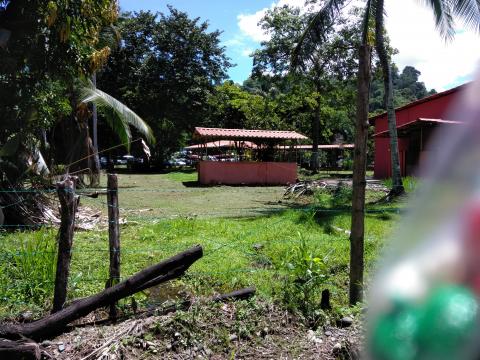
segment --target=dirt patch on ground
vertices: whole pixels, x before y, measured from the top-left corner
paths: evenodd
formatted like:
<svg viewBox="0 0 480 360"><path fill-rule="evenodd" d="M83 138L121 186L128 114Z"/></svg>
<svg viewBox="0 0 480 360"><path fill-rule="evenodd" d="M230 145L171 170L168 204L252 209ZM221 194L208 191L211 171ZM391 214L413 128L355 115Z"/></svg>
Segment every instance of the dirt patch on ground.
<svg viewBox="0 0 480 360"><path fill-rule="evenodd" d="M306 328L298 318L275 305L257 300L217 304L194 304L186 311L180 311L166 315L157 315L130 319L115 325L78 328L53 340L43 343L50 354L57 359L251 359L357 359L361 330L358 321L354 320L352 325L343 329L327 325L314 331Z"/></svg>

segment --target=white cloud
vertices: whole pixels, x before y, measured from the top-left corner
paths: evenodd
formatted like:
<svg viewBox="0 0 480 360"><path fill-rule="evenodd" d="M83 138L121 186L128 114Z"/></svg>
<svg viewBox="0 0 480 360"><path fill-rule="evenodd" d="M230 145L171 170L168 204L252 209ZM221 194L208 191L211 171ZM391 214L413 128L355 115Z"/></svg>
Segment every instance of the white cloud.
<svg viewBox="0 0 480 360"><path fill-rule="evenodd" d="M258 22L262 19L265 14L266 8L253 14L241 14L237 16L238 21L238 25L240 29L242 34L246 36L256 42L260 42L268 40L269 36L258 26Z"/></svg>
<svg viewBox="0 0 480 360"><path fill-rule="evenodd" d="M387 12L386 25L391 41L391 45L399 50L399 54L394 56L394 60L400 69L408 65L415 66L421 73L420 80L425 82L427 88L434 88L439 91L449 88L466 78L471 78L476 70L480 54L480 37L472 32L460 29L452 42L446 43L441 37L435 27L432 11L428 8L420 4L420 0L386 0L386 7ZM278 6L288 5L296 7L304 7L304 0L277 0L267 7L250 14L240 14L237 18L240 31L237 38L242 40L240 53L244 56L250 50L253 41L257 47L261 41L269 40L269 36L257 25L268 9ZM345 10L346 12L355 4L361 5L362 2L353 1ZM247 43L251 44L249 48L245 47Z"/></svg>
<svg viewBox="0 0 480 360"><path fill-rule="evenodd" d="M405 65L412 65L422 73L420 80L425 82L426 86L438 90L444 90L466 77L471 77L476 70L480 54L480 37L469 31L459 31L452 42L446 43L441 37L436 29L432 12L429 8L418 4L418 1L410 0L391 0L386 2L387 17L386 22L387 31L391 39L391 45L399 50L399 54L394 57L394 61L402 70Z"/></svg>
<svg viewBox="0 0 480 360"><path fill-rule="evenodd" d="M238 25L243 35L246 36L252 40L259 43L263 41L267 41L269 39L269 35L264 32L258 24L263 17L269 9L272 9L278 6L279 7L286 5L293 7L304 7L305 0L279 0L273 2L270 8L266 7L252 14L241 14L237 16L238 21Z"/></svg>

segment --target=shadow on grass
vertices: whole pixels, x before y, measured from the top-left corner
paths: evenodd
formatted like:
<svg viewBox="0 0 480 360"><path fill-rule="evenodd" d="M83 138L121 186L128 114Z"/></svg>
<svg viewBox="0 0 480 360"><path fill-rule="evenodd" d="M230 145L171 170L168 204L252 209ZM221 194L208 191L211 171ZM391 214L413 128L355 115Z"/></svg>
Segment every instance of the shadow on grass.
<svg viewBox="0 0 480 360"><path fill-rule="evenodd" d="M186 181L182 182L182 184L187 187L194 187L213 188L217 187L232 188L238 188L242 187L255 188L276 187L284 187L284 185L272 185L250 184L201 184L197 181Z"/></svg>
<svg viewBox="0 0 480 360"><path fill-rule="evenodd" d="M180 167L178 168L172 168L159 170L155 173L163 174L176 173L191 174L196 172L198 171L194 168L190 167Z"/></svg>
<svg viewBox="0 0 480 360"><path fill-rule="evenodd" d="M210 186L200 184L198 181L184 181L183 180L182 185L188 188L205 188Z"/></svg>

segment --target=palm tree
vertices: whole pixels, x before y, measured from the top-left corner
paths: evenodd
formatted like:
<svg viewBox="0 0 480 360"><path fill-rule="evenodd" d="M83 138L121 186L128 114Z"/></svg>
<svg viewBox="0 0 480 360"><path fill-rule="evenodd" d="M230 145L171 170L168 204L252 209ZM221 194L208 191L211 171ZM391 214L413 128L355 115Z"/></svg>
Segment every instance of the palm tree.
<svg viewBox="0 0 480 360"><path fill-rule="evenodd" d="M371 42L370 29L373 21L375 21L375 35L377 51L380 57L385 57L386 52L383 34L384 0L367 0L361 29L362 33L361 42L359 46L359 57L357 106L355 132L355 142L353 176L352 214L350 244L350 303L354 304L362 300L363 286L364 226L365 204L365 182L368 123L369 89L371 74ZM472 28L476 31L480 31L480 2L476 0L424 0L432 8L435 18L436 26L444 40L451 40L454 35L454 16L460 18L466 26ZM344 1L340 0L326 0L324 6L316 13L305 32L321 32L338 14ZM396 121L394 116L393 91L390 60L386 57L387 61L383 60L382 65L385 79L387 106L390 114L389 121L395 126L388 126L396 132ZM398 158L398 148L392 147L391 152L396 153ZM401 180L397 184L397 190L402 189Z"/></svg>
<svg viewBox="0 0 480 360"><path fill-rule="evenodd" d="M315 114L312 118L311 126L312 132L312 155L310 161L310 168L313 173L317 173L319 169L318 161L319 157L320 126L321 122L321 94L325 89L323 78L326 72L327 63L333 59L323 57L322 45L328 46L328 33L334 31L333 26L335 7L341 5L345 1L332 1L331 8L325 6L324 10L314 15L313 19L307 24L307 28L302 32L296 45L292 52L291 59L291 69L295 72L309 72L312 83L317 93L317 103L315 109Z"/></svg>
<svg viewBox="0 0 480 360"><path fill-rule="evenodd" d="M393 83L391 71L391 60L389 57L385 43L384 32L384 0L375 0L375 48L380 61L383 75L385 96L384 99L384 103L387 110L387 118L390 142L390 147L392 183L392 188L389 195L396 196L404 193L404 189L401 174L399 156L398 139L397 132L393 90Z"/></svg>

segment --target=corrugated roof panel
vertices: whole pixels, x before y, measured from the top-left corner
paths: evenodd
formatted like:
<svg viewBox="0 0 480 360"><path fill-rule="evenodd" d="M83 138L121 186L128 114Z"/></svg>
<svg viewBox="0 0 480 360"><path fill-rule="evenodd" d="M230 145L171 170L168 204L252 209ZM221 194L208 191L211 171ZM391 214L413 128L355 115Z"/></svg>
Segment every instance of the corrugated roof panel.
<svg viewBox="0 0 480 360"><path fill-rule="evenodd" d="M255 148L256 146L257 145L252 142L246 141L240 141L236 142L231 140L216 140L218 141L203 143L205 144L197 144L189 146L188 146L184 149L190 149L211 148L232 147L239 146L237 147L246 148Z"/></svg>
<svg viewBox="0 0 480 360"><path fill-rule="evenodd" d="M462 124L462 122L460 121L449 120L441 119L419 118L417 119L409 122L399 126L397 126L397 131L400 131L421 123L445 124ZM380 132L373 135L373 137L389 137L389 130L385 130Z"/></svg>
<svg viewBox="0 0 480 360"><path fill-rule="evenodd" d="M304 140L308 139L307 137L294 131L286 131L264 130L231 129L214 128L210 128L196 127L194 135L195 138L212 138L233 139L240 138L244 139L248 138L253 139L267 139L290 140Z"/></svg>

